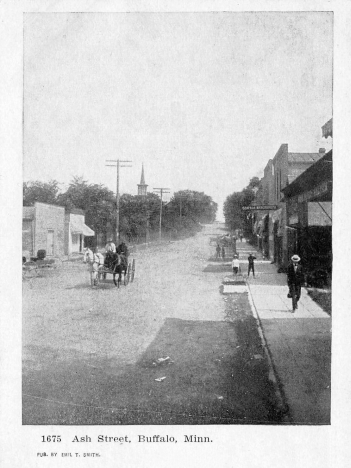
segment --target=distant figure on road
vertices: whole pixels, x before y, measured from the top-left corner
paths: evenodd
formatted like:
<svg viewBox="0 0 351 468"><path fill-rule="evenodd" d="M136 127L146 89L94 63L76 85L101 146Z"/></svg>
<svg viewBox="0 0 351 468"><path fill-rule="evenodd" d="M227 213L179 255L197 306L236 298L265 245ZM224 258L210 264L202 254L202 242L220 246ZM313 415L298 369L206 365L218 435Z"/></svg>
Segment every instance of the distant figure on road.
<svg viewBox="0 0 351 468"><path fill-rule="evenodd" d="M232 261L232 266L233 274L236 276L240 268L240 263L237 255L234 255L234 257Z"/></svg>
<svg viewBox="0 0 351 468"><path fill-rule="evenodd" d="M236 254L236 245L237 239L235 235L232 237L232 244L233 250Z"/></svg>
<svg viewBox="0 0 351 468"><path fill-rule="evenodd" d="M240 242L242 242L243 238L243 236L241 232L239 236L240 238Z"/></svg>
<svg viewBox="0 0 351 468"><path fill-rule="evenodd" d="M294 254L291 258L291 262L288 266L287 273L287 280L289 288L289 292L288 297L292 297L292 288L295 287L296 301L296 308L298 308L297 303L299 301L301 294L301 287L305 281L304 273L302 267L299 263L301 259L298 255Z"/></svg>
<svg viewBox="0 0 351 468"><path fill-rule="evenodd" d="M219 259L220 257L221 249L219 244L217 242L216 253L216 259Z"/></svg>
<svg viewBox="0 0 351 468"><path fill-rule="evenodd" d="M251 252L248 258L248 278L250 274L250 271L252 271L253 275L253 277L255 277L254 264L254 260L256 260L256 257L253 256Z"/></svg>
<svg viewBox="0 0 351 468"><path fill-rule="evenodd" d="M222 258L224 261L225 257L225 249L223 245L221 250Z"/></svg>

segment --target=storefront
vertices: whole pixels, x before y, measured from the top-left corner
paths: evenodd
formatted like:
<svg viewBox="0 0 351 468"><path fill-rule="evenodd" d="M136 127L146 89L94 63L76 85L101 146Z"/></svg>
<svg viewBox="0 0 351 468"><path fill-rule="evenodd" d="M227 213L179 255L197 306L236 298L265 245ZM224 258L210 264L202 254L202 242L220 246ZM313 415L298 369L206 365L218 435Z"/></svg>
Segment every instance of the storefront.
<svg viewBox="0 0 351 468"><path fill-rule="evenodd" d="M297 253L308 270L313 271L321 268L331 274L332 264L332 151L330 151L283 190L287 208L288 256Z"/></svg>
<svg viewBox="0 0 351 468"><path fill-rule="evenodd" d="M94 236L95 232L85 224L85 218L84 214L80 213L67 213L65 221L65 231L66 254L69 255L73 253L82 253L84 246L84 238Z"/></svg>
<svg viewBox="0 0 351 468"><path fill-rule="evenodd" d="M283 227L282 223L283 221L282 212L282 208L274 211L271 218L272 226L272 238L271 243L273 254L273 261L279 265L281 265L283 256Z"/></svg>

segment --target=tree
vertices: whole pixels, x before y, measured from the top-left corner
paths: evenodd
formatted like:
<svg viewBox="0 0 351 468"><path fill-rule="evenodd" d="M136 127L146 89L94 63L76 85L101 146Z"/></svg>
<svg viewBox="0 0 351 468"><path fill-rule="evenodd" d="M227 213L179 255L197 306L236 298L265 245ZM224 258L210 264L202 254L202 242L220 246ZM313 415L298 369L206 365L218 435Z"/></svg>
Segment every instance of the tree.
<svg viewBox="0 0 351 468"><path fill-rule="evenodd" d="M214 202L211 197L207 195L203 192L199 192L190 190L185 190L176 192L167 206L167 210L170 210L175 213L179 212L179 217L187 217L193 219L194 222L201 223L212 223L215 219L218 205Z"/></svg>
<svg viewBox="0 0 351 468"><path fill-rule="evenodd" d="M260 188L260 179L257 177L252 177L250 181L247 187L246 187L240 192L235 192L228 196L224 204L224 213L226 225L232 230L238 229L242 229L246 232L250 232L250 224L251 222L248 218L248 213L241 209L243 208L241 207L248 206L252 203L255 198L256 191Z"/></svg>
<svg viewBox="0 0 351 468"><path fill-rule="evenodd" d="M103 185L101 184L90 184L81 177L74 177L66 192L59 195L58 198L58 203L65 207L69 210L75 208L81 209L85 211L85 217L86 223L94 229L96 234L102 234L106 235L108 225L115 223L115 198L113 192Z"/></svg>
<svg viewBox="0 0 351 468"><path fill-rule="evenodd" d="M252 189L256 188L254 187L259 187L261 182L259 178L258 177L255 177L251 178L249 183L247 187L247 188Z"/></svg>
<svg viewBox="0 0 351 468"><path fill-rule="evenodd" d="M226 223L230 230L239 229L243 228L243 216L242 206L244 206L243 199L243 192L235 192L228 196L224 204L224 215Z"/></svg>
<svg viewBox="0 0 351 468"><path fill-rule="evenodd" d="M55 180L51 180L48 182L43 182L36 180L35 181L23 182L23 206L33 206L35 202L41 202L51 204L57 204L57 200L59 189L59 182Z"/></svg>
<svg viewBox="0 0 351 468"><path fill-rule="evenodd" d="M139 240L141 238L146 238L147 233L158 230L159 225L160 203L160 199L156 194L149 193L145 196L123 194L120 199L120 227L122 235L126 235L129 241L133 239Z"/></svg>
<svg viewBox="0 0 351 468"><path fill-rule="evenodd" d="M210 223L215 220L217 208L217 204L213 201L211 197L201 192L189 190L182 190L184 191L175 192L169 203L165 206L164 213L163 222L162 224L165 229L173 231L177 235L187 234L185 235L193 234L200 229L200 223Z"/></svg>

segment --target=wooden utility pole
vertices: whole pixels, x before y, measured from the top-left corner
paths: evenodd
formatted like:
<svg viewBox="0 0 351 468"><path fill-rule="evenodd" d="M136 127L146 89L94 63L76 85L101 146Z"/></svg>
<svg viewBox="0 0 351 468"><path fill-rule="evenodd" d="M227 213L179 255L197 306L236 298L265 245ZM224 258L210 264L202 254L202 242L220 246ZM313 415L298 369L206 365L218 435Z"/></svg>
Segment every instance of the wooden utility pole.
<svg viewBox="0 0 351 468"><path fill-rule="evenodd" d="M161 194L160 195L160 212L159 231L159 238L161 241L162 237L162 202L163 194L166 193L170 193L169 190L171 189L162 187L163 188L154 188L155 193Z"/></svg>
<svg viewBox="0 0 351 468"><path fill-rule="evenodd" d="M179 200L180 208L180 212L179 216L181 220L182 214L182 200L187 198L189 196L186 194L178 194L174 197L176 201L178 198Z"/></svg>
<svg viewBox="0 0 351 468"><path fill-rule="evenodd" d="M125 165L122 163L130 163L133 161L127 160L122 160L118 159L116 160L106 160L106 162L111 162L117 164L106 164L106 166L115 167L117 168L116 193L116 235L115 233L116 239L116 244L120 243L119 242L119 225L120 205L119 184L119 180L120 176L119 173L120 167L133 167L129 164Z"/></svg>

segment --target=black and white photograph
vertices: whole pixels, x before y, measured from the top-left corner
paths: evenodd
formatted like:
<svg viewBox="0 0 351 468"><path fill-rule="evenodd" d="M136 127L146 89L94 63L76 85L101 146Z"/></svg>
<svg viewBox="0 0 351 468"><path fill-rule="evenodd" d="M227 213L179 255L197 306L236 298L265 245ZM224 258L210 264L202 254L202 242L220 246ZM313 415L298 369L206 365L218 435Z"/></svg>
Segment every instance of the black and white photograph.
<svg viewBox="0 0 351 468"><path fill-rule="evenodd" d="M23 424L75 425L280 424L330 424L330 404L332 241L332 50L333 14L326 12L213 13L27 13L24 17L23 306Z"/></svg>
<svg viewBox="0 0 351 468"><path fill-rule="evenodd" d="M124 466L138 466L127 462L126 448L137 446L156 451L161 445L172 450L209 450L216 442L214 434L251 434L250 430L275 431L274 442L279 445L279 430L284 436L302 431L329 431L334 420L332 415L335 372L340 370L331 349L336 340L331 315L341 316L343 308L334 306L335 262L335 244L342 239L333 224L333 215L347 210L332 200L338 191L333 164L333 128L335 107L336 19L333 8L309 9L188 9L100 8L67 8L57 1L57 6L23 9L17 34L22 40L20 102L21 160L13 169L17 209L11 217L22 232L22 260L18 291L20 307L13 310L19 324L21 375L16 375L19 400L17 410L21 429L39 438L29 466L41 466L57 452L62 466L67 458L97 457L102 463L104 446L123 445ZM1 198L11 183L8 170L0 172ZM314 461L288 460L286 466L330 466L315 464L324 451ZM11 255L20 271L18 245ZM218 466L237 466L224 457ZM344 256L349 258L349 246L345 243ZM8 241L1 237L4 250Z"/></svg>

